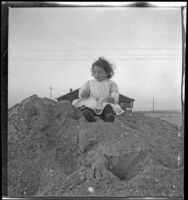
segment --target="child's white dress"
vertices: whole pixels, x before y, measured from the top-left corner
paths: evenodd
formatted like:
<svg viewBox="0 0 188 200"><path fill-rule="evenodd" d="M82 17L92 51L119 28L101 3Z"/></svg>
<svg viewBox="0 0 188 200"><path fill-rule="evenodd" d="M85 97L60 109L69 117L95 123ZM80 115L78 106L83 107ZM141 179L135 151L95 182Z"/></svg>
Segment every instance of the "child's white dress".
<svg viewBox="0 0 188 200"><path fill-rule="evenodd" d="M108 79L106 79L102 81L98 81L94 79L95 80L90 80L88 81L80 88L79 93L79 99L74 100L72 104L76 107L80 107L85 106L90 108L98 115L100 115L107 104L109 104L112 106L113 110L116 115L120 115L125 112L124 111L120 106L118 103L119 101L119 94L118 87L116 83ZM114 99L114 103L102 102L103 99L108 97L112 97ZM88 94L88 98L83 98L81 97L84 92L84 94L86 93Z"/></svg>

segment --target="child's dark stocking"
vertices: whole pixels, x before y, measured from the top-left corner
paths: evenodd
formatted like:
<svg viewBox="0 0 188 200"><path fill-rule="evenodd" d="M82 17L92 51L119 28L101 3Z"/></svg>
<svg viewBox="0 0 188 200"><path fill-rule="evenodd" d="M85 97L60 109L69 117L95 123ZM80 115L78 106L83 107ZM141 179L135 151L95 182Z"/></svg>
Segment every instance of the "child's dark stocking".
<svg viewBox="0 0 188 200"><path fill-rule="evenodd" d="M109 122L114 122L114 116L112 107L108 104L109 105L106 105L102 113L102 117L104 121Z"/></svg>
<svg viewBox="0 0 188 200"><path fill-rule="evenodd" d="M85 107L82 111L83 114L86 120L90 122L95 122L96 120L94 117L94 111L92 109Z"/></svg>

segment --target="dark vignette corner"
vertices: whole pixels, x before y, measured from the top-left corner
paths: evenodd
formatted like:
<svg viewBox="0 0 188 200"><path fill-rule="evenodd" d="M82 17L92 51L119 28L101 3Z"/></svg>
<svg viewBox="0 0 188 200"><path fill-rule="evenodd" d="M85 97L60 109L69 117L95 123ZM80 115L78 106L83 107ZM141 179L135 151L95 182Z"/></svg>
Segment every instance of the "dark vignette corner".
<svg viewBox="0 0 188 200"><path fill-rule="evenodd" d="M1 141L2 146L1 151L2 149L2 194L3 196L7 196L8 192L7 181L7 130L8 114L7 110L8 108L7 104L8 98L8 88L7 90L8 82L8 4L2 3L1 8L1 135L2 143Z"/></svg>

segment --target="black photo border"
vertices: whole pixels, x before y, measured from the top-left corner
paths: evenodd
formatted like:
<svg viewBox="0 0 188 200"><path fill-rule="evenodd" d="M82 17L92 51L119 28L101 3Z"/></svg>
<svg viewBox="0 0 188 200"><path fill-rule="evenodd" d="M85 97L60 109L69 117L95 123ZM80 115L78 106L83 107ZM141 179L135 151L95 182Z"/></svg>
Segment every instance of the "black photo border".
<svg viewBox="0 0 188 200"><path fill-rule="evenodd" d="M148 199L156 200L165 199L178 200L183 198L177 197L168 198L160 197L162 198L156 197L84 197L86 196L78 197L24 197L8 198L7 172L7 153L8 115L8 26L8 22L9 8L21 8L44 7L42 8L53 7L100 7L117 7L152 7L163 8L163 6L157 6L151 2L127 2L123 1L117 2L109 2L109 4L102 2L68 2L58 1L60 2L38 1L5 1L1 3L1 140L2 140L1 144L2 166L2 195L3 199L36 199L89 199L116 199L143 200ZM186 120L186 102L185 98L186 92L185 81L187 80L186 65L186 30L187 24L186 20L187 14L187 6L169 6L170 8L174 7L181 8L182 37L182 80L181 99L182 103L183 129L184 133L186 133L186 126L185 128ZM186 138L186 134L184 134L184 148L186 147L185 142ZM186 176L186 170L184 170L184 181ZM186 169L186 161L183 168ZM115 3L119 3L116 6ZM165 8L169 8L166 5ZM178 2L181 3L181 1Z"/></svg>

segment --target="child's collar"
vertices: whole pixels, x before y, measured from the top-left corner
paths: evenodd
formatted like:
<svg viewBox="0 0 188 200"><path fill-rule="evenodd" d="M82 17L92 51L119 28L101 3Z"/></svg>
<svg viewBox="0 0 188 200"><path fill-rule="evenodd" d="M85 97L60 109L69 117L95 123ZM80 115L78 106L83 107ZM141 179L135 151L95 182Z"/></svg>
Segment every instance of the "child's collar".
<svg viewBox="0 0 188 200"><path fill-rule="evenodd" d="M98 82L104 82L110 80L108 78L104 79L105 80L100 81L94 78L95 81Z"/></svg>

